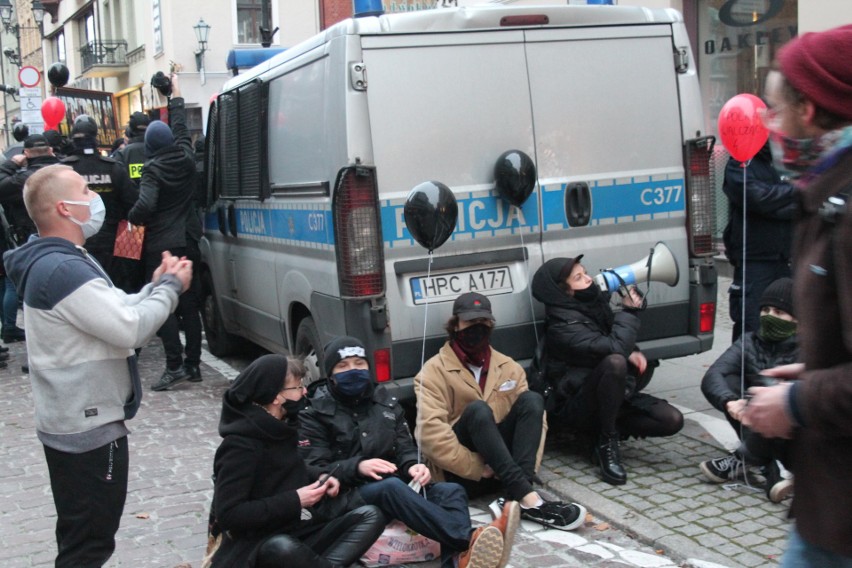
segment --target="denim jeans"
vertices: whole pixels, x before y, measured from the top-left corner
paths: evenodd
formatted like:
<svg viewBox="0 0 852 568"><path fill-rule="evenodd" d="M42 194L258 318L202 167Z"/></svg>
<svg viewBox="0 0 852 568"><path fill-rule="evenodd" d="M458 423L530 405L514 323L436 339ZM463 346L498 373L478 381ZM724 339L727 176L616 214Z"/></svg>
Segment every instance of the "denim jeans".
<svg viewBox="0 0 852 568"><path fill-rule="evenodd" d="M781 560L780 568L852 568L852 557L843 556L826 550L809 543L802 538L794 526L791 530L788 542L788 546Z"/></svg>
<svg viewBox="0 0 852 568"><path fill-rule="evenodd" d="M456 553L465 551L468 547L472 530L467 495L459 484L442 482L429 485L426 489L426 497L413 491L405 482L396 477L390 477L382 480L368 483L359 487L358 491L366 503L377 506L389 520L397 519L416 532L441 544L442 554L445 564Z"/></svg>

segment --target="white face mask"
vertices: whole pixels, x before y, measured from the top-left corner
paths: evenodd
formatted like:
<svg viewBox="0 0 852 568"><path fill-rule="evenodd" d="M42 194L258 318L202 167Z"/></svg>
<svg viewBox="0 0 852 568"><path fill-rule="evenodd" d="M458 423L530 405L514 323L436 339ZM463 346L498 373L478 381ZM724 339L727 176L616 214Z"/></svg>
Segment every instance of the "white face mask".
<svg viewBox="0 0 852 568"><path fill-rule="evenodd" d="M63 202L67 204L82 205L88 206L90 210L90 218L84 222L79 221L73 217L69 217L70 220L82 228L84 239L88 239L98 233L102 226L105 218L105 206L99 194L95 193L94 198L90 201L80 201L64 200Z"/></svg>

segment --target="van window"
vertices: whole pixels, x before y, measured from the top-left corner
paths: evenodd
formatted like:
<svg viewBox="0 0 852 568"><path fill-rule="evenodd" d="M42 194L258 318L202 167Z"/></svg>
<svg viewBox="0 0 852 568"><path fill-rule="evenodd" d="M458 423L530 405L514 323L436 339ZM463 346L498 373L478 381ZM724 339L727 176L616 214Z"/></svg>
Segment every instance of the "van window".
<svg viewBox="0 0 852 568"><path fill-rule="evenodd" d="M239 197L263 199L269 195L269 189L266 180L266 153L261 150L265 147L265 133L264 122L259 118L265 114L264 85L257 81L245 85L235 91L222 94L218 100L220 128L229 135L220 137L221 154L236 158L220 161L221 197L235 198Z"/></svg>
<svg viewBox="0 0 852 568"><path fill-rule="evenodd" d="M276 193L304 190L305 186L321 183L328 188L328 160L327 149L333 145L332 136L344 136L340 123L332 129L327 124L326 107L327 91L326 78L329 73L328 58L324 57L272 80L269 84L269 104L270 112L268 118L269 146L269 182Z"/></svg>

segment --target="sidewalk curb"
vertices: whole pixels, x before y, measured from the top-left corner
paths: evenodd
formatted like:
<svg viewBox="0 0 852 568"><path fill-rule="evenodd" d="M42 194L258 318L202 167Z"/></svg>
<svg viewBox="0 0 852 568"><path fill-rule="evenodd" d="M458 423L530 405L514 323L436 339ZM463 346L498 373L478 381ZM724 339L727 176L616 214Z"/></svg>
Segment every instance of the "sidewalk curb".
<svg viewBox="0 0 852 568"><path fill-rule="evenodd" d="M675 534L669 529L639 512L612 501L593 490L553 471L545 458L542 464L543 476L545 480L544 487L566 501L575 501L586 506L589 512L620 530L632 536L640 543L652 547L656 550L662 549L664 554L677 561L682 568L695 568L706 567L708 562L718 564L720 568L733 567L734 559L718 552L682 535ZM745 556L738 556L736 565L751 566L767 565L767 557L747 552ZM692 428L701 429L688 424L679 435L687 437L706 446L718 449L718 445L710 443L705 439L689 432Z"/></svg>

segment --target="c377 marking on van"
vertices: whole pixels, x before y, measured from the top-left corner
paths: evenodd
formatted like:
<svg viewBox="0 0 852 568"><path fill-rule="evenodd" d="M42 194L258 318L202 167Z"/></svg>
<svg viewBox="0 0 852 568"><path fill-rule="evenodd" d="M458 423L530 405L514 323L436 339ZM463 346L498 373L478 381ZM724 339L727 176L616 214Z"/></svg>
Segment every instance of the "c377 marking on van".
<svg viewBox="0 0 852 568"><path fill-rule="evenodd" d="M591 194L591 225L643 220L685 214L684 183L683 178L663 179L654 179L646 177L642 182L635 178L625 183L618 180L599 180L588 183ZM565 190L567 185L564 181L542 185L542 194L545 230L559 230L569 228L565 211Z"/></svg>
<svg viewBox="0 0 852 568"><path fill-rule="evenodd" d="M334 239L330 210L242 207L238 204L236 208L237 236L248 238L256 237L273 240L284 240L289 244L334 245ZM214 215L206 215L205 220L207 230L218 228L218 221Z"/></svg>
<svg viewBox="0 0 852 568"><path fill-rule="evenodd" d="M511 206L494 192L484 195L479 191L476 196L470 192L456 193L458 208L458 220L450 240L459 240L491 236L504 232L515 234L521 229L525 234L535 231L539 223L536 191L531 195L521 208ZM384 241L391 247L398 246L410 246L414 244L404 220L404 200L384 200L381 209L382 228Z"/></svg>

